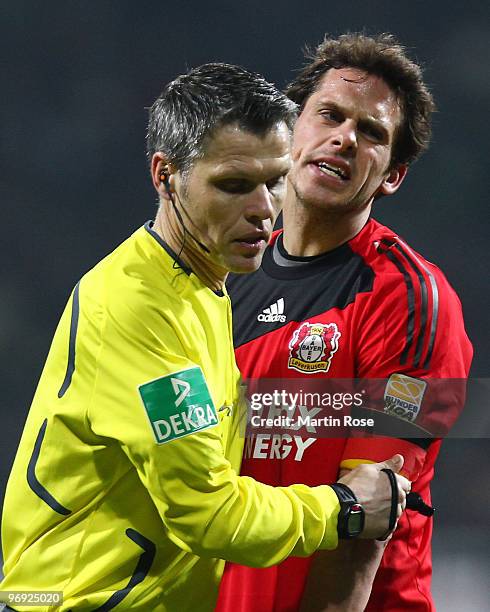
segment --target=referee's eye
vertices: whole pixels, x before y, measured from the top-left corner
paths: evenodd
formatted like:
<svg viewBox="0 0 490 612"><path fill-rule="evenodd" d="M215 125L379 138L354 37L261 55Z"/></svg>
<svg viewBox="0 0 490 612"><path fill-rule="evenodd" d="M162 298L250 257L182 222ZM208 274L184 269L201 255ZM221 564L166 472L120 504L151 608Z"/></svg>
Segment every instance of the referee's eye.
<svg viewBox="0 0 490 612"><path fill-rule="evenodd" d="M214 183L214 186L221 191L232 194L243 194L250 193L255 187L254 183L246 179L222 179Z"/></svg>

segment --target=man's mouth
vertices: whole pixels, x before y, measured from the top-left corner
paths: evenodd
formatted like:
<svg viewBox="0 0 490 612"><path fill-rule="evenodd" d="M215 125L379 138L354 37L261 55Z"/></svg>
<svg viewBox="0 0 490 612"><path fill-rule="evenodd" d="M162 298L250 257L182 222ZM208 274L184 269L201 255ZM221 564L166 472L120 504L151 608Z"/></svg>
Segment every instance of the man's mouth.
<svg viewBox="0 0 490 612"><path fill-rule="evenodd" d="M259 230L242 236L236 239L236 241L241 242L252 244L264 241L268 242L270 237L268 232Z"/></svg>
<svg viewBox="0 0 490 612"><path fill-rule="evenodd" d="M269 234L266 232L260 232L256 233L247 235L237 238L234 242L238 244L240 247L246 251L254 252L259 251L264 248L267 243L269 239Z"/></svg>
<svg viewBox="0 0 490 612"><path fill-rule="evenodd" d="M331 163L327 163L322 161L316 164L319 169L325 174L332 176L337 177L343 180L348 180L349 177L347 172L341 168Z"/></svg>

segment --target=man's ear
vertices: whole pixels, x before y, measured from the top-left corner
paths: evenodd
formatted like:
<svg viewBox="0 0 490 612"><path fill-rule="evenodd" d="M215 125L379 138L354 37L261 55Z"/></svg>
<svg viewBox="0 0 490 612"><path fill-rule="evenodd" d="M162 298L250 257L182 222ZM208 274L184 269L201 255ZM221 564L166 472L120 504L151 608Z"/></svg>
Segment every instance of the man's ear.
<svg viewBox="0 0 490 612"><path fill-rule="evenodd" d="M152 156L151 167L151 175L153 184L160 197L169 200L171 199L171 195L173 178L170 178L174 171L172 165L168 163L166 156L161 152L157 152Z"/></svg>
<svg viewBox="0 0 490 612"><path fill-rule="evenodd" d="M385 178L381 184L378 191L379 195L392 195L398 190L406 175L409 167L405 164L400 164L390 170L388 175Z"/></svg>

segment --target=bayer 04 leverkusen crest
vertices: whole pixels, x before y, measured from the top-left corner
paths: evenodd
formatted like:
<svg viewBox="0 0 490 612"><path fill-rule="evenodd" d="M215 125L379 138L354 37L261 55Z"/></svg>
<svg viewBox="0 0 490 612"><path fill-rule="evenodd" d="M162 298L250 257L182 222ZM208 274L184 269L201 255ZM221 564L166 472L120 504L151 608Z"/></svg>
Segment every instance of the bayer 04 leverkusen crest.
<svg viewBox="0 0 490 612"><path fill-rule="evenodd" d="M307 373L313 373L321 371L328 372L333 355L338 349L338 342L341 335L340 331L335 323L324 324L320 323L311 323L305 322L295 331L289 345L289 349L288 368Z"/></svg>

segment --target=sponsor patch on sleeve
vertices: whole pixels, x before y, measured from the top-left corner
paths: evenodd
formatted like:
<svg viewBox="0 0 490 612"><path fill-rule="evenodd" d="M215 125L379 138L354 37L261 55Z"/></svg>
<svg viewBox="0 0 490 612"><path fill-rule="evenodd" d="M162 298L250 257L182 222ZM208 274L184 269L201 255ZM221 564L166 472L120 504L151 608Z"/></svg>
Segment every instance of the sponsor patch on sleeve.
<svg viewBox="0 0 490 612"><path fill-rule="evenodd" d="M197 366L150 381L139 386L138 390L148 417L156 442L162 444L215 426L219 422L216 410L201 369Z"/></svg>
<svg viewBox="0 0 490 612"><path fill-rule="evenodd" d="M384 394L384 412L410 422L414 422L418 415L421 407L423 398L427 385L425 381L402 374L396 373L389 377Z"/></svg>

